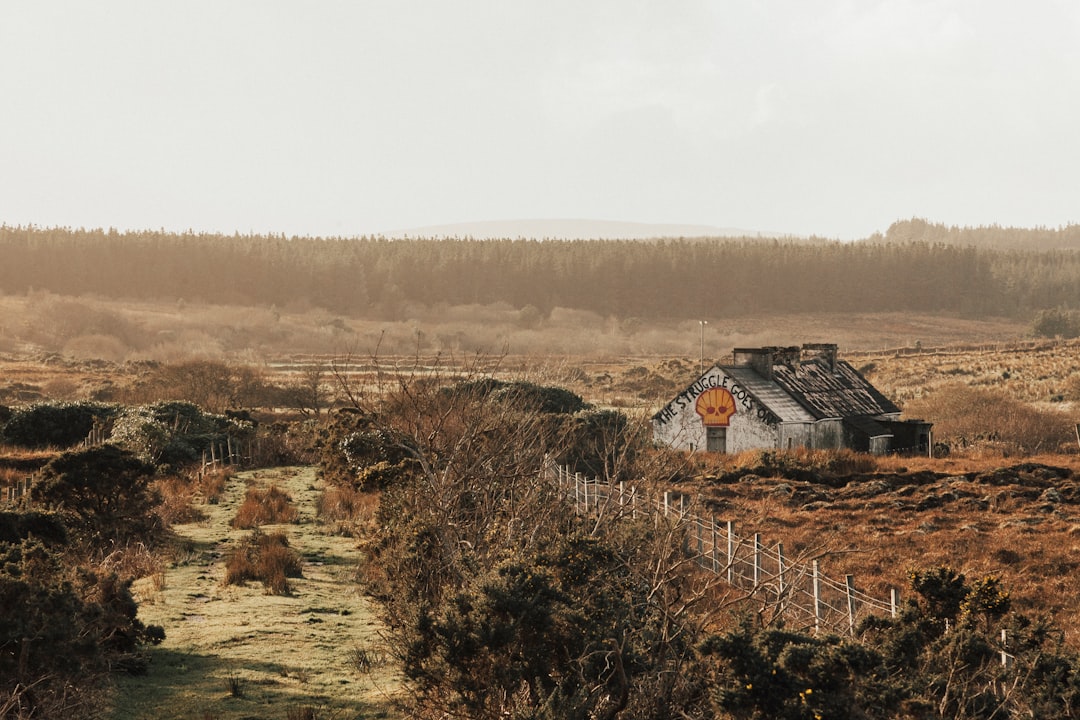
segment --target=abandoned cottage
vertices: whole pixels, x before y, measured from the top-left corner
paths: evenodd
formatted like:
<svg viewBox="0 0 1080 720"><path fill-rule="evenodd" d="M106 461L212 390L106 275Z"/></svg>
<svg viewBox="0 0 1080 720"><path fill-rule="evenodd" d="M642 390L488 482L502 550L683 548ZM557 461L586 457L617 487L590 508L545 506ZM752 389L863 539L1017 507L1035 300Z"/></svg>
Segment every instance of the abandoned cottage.
<svg viewBox="0 0 1080 720"><path fill-rule="evenodd" d="M920 420L900 420L901 410L867 381L853 366L837 357L836 344L809 344L801 346L734 349L732 365L714 365L652 417L654 439L675 449L727 452L774 448L849 449L877 454L892 452L926 452L930 443L931 424Z"/></svg>

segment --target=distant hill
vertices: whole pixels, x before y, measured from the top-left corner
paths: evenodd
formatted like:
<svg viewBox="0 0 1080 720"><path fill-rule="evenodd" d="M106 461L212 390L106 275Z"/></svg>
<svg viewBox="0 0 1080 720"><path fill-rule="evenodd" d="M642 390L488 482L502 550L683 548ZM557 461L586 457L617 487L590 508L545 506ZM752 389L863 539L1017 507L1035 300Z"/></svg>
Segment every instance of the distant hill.
<svg viewBox="0 0 1080 720"><path fill-rule="evenodd" d="M753 237L785 237L783 234L703 225L681 224L658 224L580 219L523 219L517 220L483 221L435 225L389 231L380 234L389 238L415 238L540 239L566 240L611 239L642 240L664 238Z"/></svg>

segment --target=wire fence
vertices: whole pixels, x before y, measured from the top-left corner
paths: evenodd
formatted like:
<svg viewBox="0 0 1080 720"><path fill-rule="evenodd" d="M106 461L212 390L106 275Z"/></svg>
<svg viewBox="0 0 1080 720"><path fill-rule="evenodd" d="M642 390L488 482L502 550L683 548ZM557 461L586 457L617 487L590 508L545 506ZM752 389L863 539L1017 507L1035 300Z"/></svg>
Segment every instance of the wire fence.
<svg viewBox="0 0 1080 720"><path fill-rule="evenodd" d="M681 493L665 492L662 496L646 497L635 487L623 483L611 484L556 466L554 476L563 493L579 514L633 518L641 516L666 518L682 531L684 550L703 571L711 572L759 603L771 621L782 619L786 626L798 630L853 633L860 620L869 615L897 616L900 600L898 590L893 587L887 600L875 597L857 589L852 574L839 581L823 574L818 559L789 558L782 542L765 545L760 534L739 535L732 521L697 515L692 497Z"/></svg>

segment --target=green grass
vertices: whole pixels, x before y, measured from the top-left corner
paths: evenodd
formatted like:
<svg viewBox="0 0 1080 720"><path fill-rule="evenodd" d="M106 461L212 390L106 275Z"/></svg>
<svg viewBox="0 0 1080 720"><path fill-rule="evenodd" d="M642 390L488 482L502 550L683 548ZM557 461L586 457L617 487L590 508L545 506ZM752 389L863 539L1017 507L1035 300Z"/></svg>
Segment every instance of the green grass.
<svg viewBox="0 0 1080 720"><path fill-rule="evenodd" d="M163 645L152 649L149 672L143 677L120 677L113 720L163 720L201 718L232 720L255 717L287 719L301 708L313 708L316 718L395 717L388 697L400 687L392 663L386 661L379 636L380 627L369 603L351 580L358 555L354 539L326 534L313 517L318 485L314 468L281 468L242 473L230 479L219 504L205 506L207 520L175 528L190 541L191 550L166 571L162 590L148 578L135 584L141 598L140 617L144 622L163 625L168 636ZM290 545L304 557L303 577L291 580L290 596L267 595L260 582L231 587L224 584L226 556L250 533L229 527L249 485L281 487L292 496L301 516L298 523L264 526L263 530L287 533ZM357 668L357 649L367 656L381 659L373 667Z"/></svg>

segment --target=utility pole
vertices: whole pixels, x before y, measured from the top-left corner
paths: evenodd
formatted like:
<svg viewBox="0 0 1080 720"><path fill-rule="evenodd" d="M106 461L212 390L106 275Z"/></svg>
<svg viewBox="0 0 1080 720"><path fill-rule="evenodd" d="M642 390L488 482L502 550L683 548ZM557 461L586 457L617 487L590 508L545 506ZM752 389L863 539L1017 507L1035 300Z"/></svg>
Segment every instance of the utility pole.
<svg viewBox="0 0 1080 720"><path fill-rule="evenodd" d="M704 328L708 323L704 320L699 320L700 328L700 342L699 365L699 377L703 372L704 344Z"/></svg>

